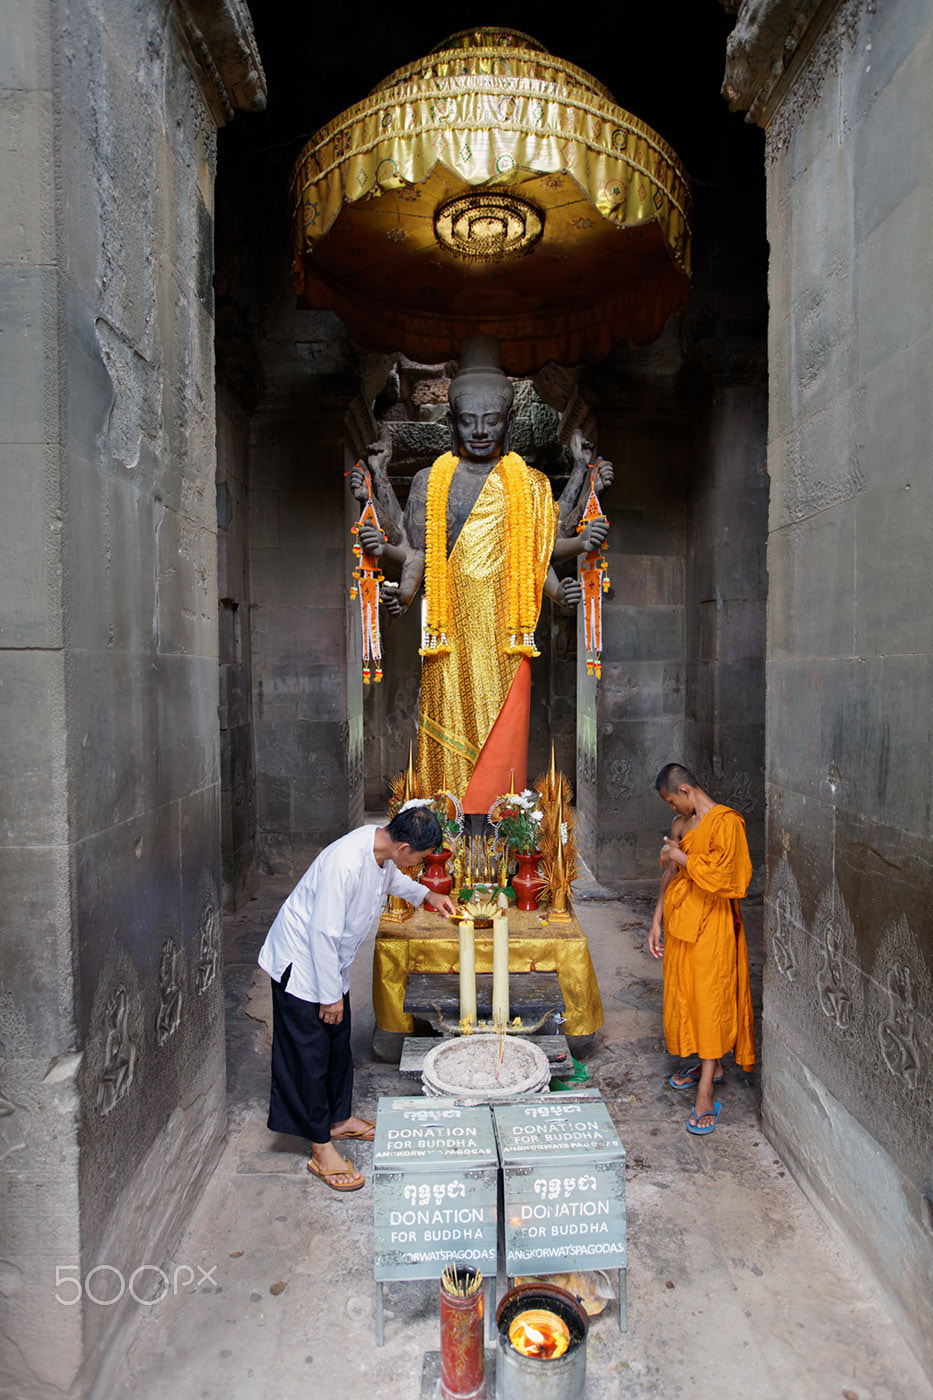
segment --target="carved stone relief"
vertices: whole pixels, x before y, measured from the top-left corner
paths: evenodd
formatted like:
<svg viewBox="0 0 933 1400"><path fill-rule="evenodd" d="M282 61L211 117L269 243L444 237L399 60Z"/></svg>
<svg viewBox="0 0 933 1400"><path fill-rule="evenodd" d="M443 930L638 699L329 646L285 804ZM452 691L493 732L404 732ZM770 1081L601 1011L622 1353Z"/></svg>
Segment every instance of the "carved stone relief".
<svg viewBox="0 0 933 1400"><path fill-rule="evenodd" d="M715 755L711 764L706 762L696 770L700 786L717 801L746 815L755 810L756 804L751 775L745 769L727 773L719 755Z"/></svg>
<svg viewBox="0 0 933 1400"><path fill-rule="evenodd" d="M634 784L631 778L631 765L628 759L618 758L612 760L609 766L609 774L607 782L607 790L614 801L621 802L634 791Z"/></svg>
<svg viewBox="0 0 933 1400"><path fill-rule="evenodd" d="M842 1032L860 1025L863 998L861 982L856 973L857 961L854 927L836 881L820 895L814 919L814 933L818 948L818 963L816 983L820 1007L826 1017Z"/></svg>
<svg viewBox="0 0 933 1400"><path fill-rule="evenodd" d="M101 1116L108 1115L131 1088L135 1077L138 1047L129 1032L128 1022L129 1000L126 987L120 984L111 996L106 1008L105 1017L106 1039L103 1065L98 1087L97 1106Z"/></svg>
<svg viewBox="0 0 933 1400"><path fill-rule="evenodd" d="M17 1113L34 1111L36 1105L34 1087L28 1083L24 1064L28 1055L28 1036L26 1020L22 1010L15 1005L10 994L3 991L0 995L0 1124L19 1133L19 1127L11 1122L7 1124L2 1120L12 1120ZM0 1159L15 1148L4 1139Z"/></svg>
<svg viewBox="0 0 933 1400"><path fill-rule="evenodd" d="M174 939L168 938L163 945L160 964L159 979L160 1003L156 1018L156 1033L158 1044L164 1045L175 1032L180 1024L183 998L182 990L178 985L177 963L178 954Z"/></svg>
<svg viewBox="0 0 933 1400"><path fill-rule="evenodd" d="M219 903L209 876L206 872L201 881L201 906L199 925L196 976L197 995L203 995L213 984L217 975L220 951L220 920Z"/></svg>
<svg viewBox="0 0 933 1400"><path fill-rule="evenodd" d="M782 92L773 84L774 96L780 104L775 107L771 88L766 102L756 102L751 109L754 118L766 127L766 161L769 165L779 158L789 144L795 128L807 112L823 101L827 77L838 72L842 56L856 41L863 16L875 14L875 0L844 0L825 29L819 36L797 72Z"/></svg>
<svg viewBox="0 0 933 1400"><path fill-rule="evenodd" d="M755 806L755 800L752 789L752 780L750 774L744 771L738 771L733 775L728 805L740 812L745 813L751 812Z"/></svg>
<svg viewBox="0 0 933 1400"><path fill-rule="evenodd" d="M888 926L881 940L874 964L873 977L878 1003L873 1017L878 1044L887 1070L909 1090L916 1090L923 1085L930 1086L930 1050L920 1029L920 1017L925 1011L929 1014L933 997L930 978L906 917L900 913Z"/></svg>
<svg viewBox="0 0 933 1400"><path fill-rule="evenodd" d="M791 982L796 982L800 974L804 951L802 946L804 925L799 889L786 853L784 853L773 876L771 890L773 909L770 944L770 952L777 970Z"/></svg>

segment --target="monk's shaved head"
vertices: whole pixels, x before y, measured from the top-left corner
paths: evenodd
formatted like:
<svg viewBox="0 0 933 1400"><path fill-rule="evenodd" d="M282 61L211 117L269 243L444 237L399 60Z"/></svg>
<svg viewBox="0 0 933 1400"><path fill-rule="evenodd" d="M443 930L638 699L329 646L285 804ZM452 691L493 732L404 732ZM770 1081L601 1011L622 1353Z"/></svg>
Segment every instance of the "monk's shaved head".
<svg viewBox="0 0 933 1400"><path fill-rule="evenodd" d="M699 784L697 779L691 770L680 764L670 763L663 767L657 776L655 784L656 791L660 793L676 793L682 785L698 788Z"/></svg>

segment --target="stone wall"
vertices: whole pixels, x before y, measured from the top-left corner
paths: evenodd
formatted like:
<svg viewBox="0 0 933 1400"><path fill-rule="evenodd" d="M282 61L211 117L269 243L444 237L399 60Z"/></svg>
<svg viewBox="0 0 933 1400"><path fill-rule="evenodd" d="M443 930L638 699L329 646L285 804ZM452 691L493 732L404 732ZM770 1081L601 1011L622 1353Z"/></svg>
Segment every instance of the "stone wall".
<svg viewBox="0 0 933 1400"><path fill-rule="evenodd" d="M600 500L612 522L607 551L611 587L603 596L603 667L599 682L585 673L582 616L578 621L577 710L577 772L581 846L598 880L611 887L631 878L656 878L660 831L669 824L653 790L653 779L663 762L682 751L684 704L684 603L686 427L679 415L672 412L671 388L663 395L669 413L655 412L648 390L621 410L600 412L599 450L615 465L615 484Z"/></svg>
<svg viewBox="0 0 933 1400"><path fill-rule="evenodd" d="M693 436L686 567L687 597L685 639L684 754L708 793L743 814L755 871L751 890L759 894L763 883L764 823L764 762L766 562L768 479L765 458L766 449L767 397L764 383L717 382L708 393L705 411L698 414ZM764 371L751 355L751 370ZM732 367L733 380L741 378Z"/></svg>
<svg viewBox="0 0 933 1400"><path fill-rule="evenodd" d="M767 131L771 325L769 608L767 753L768 839L763 1085L766 1129L805 1187L867 1263L898 1323L928 1366L933 1366L930 1278L933 1270L933 944L929 908L931 807L931 613L926 601L931 573L931 321L933 317L933 157L928 136L933 120L933 16L929 5L895 0L883 5L847 3L835 7L824 29L796 30L776 61L765 23L782 5L743 6L730 49L727 91L736 105L750 106Z"/></svg>
<svg viewBox="0 0 933 1400"><path fill-rule="evenodd" d="M14 6L3 43L3 104L11 118L0 242L4 417L2 634L5 816L2 828L5 930L0 977L0 1152L4 1173L2 1312L4 1387L21 1398L57 1394L104 1374L113 1333L140 1309L129 1293L150 1291L220 1150L224 1127L223 1011L219 970L219 803L212 275L212 203L216 122L230 115L250 69L248 22L239 6L98 5L88 2Z"/></svg>
<svg viewBox="0 0 933 1400"><path fill-rule="evenodd" d="M316 409L310 391L304 409L281 406L259 411L253 418L251 438L250 549L253 698L257 793L257 843L262 870L299 876L322 847L362 820L363 738L361 670L357 651L350 660L352 637L348 592L352 563L350 526L353 516L344 475L350 461L344 440L344 406Z"/></svg>
<svg viewBox="0 0 933 1400"><path fill-rule="evenodd" d="M254 890L257 881L256 802L253 742L249 559L249 413L228 388L218 383L217 400L217 466L216 499L218 538L218 561L220 694L219 711L221 791L221 831L224 907L234 909Z"/></svg>

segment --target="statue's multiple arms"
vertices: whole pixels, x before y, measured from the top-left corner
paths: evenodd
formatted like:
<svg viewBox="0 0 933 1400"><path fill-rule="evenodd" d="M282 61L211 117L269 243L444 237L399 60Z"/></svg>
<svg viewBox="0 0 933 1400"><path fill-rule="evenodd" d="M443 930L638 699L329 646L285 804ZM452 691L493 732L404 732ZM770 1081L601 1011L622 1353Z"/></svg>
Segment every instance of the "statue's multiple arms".
<svg viewBox="0 0 933 1400"><path fill-rule="evenodd" d="M582 587L577 577L567 577L559 579L552 567L548 569L543 588L544 593L556 603L574 606L582 600Z"/></svg>
<svg viewBox="0 0 933 1400"><path fill-rule="evenodd" d="M588 468L594 449L593 444L584 439L580 429L575 429L571 437L570 447L573 460L573 468L563 491L558 501L558 527L557 536L559 540L566 538L574 534L576 522L579 518L579 500Z"/></svg>
<svg viewBox="0 0 933 1400"><path fill-rule="evenodd" d="M557 537L551 559L552 565L562 562L576 555L593 551L603 544L608 534L609 526L605 518L592 521L578 535L577 526L585 509L589 493L589 474L592 464L597 467L593 483L597 492L610 486L614 478L614 470L611 463L598 456L592 443L585 439L581 431L576 428L571 437L571 450L574 462L573 470L558 503L559 516ZM563 597L560 601L571 601Z"/></svg>
<svg viewBox="0 0 933 1400"><path fill-rule="evenodd" d="M373 494L379 506L385 535L371 523L360 526L359 541L365 551L393 565L400 573L398 586L382 592L383 602L390 615L397 616L406 609L417 594L424 577L424 528L429 468L418 473L414 479L404 517L387 472L392 446L386 429L378 441L366 449ZM606 519L592 520L580 534L575 533L589 494L589 469L595 458L597 469L594 485L598 491L613 484L613 464L596 456L593 444L584 439L578 428L570 438L575 467L558 503L558 533L544 585L544 593L558 604L575 605L582 599L582 587L575 577L559 579L552 565L600 547L609 533ZM368 499L366 477L360 465L350 472L350 490L362 504Z"/></svg>
<svg viewBox="0 0 933 1400"><path fill-rule="evenodd" d="M396 615L406 609L417 595L424 577L425 557L425 522L427 502L427 488L430 469L422 469L413 479L406 508L404 527L406 554L402 565L399 586L393 599L385 598L387 608L392 615Z"/></svg>
<svg viewBox="0 0 933 1400"><path fill-rule="evenodd" d="M384 429L379 439L366 448L366 457L373 493L385 537L370 523L361 527L359 541L367 552L377 557L382 556L401 567L406 545L403 514L387 471L392 449L388 430ZM359 463L349 473L350 492L363 505L368 498L366 475Z"/></svg>

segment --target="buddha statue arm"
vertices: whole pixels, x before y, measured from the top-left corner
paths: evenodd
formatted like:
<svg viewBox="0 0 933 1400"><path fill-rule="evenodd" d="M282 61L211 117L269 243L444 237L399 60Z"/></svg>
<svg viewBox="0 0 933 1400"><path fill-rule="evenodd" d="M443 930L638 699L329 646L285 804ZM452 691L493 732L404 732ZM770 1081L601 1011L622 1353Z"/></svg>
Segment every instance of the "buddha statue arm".
<svg viewBox="0 0 933 1400"><path fill-rule="evenodd" d="M555 550L555 559L559 562L575 553L586 552L602 543L602 540L592 542L584 552L578 546L577 526L585 508L589 493L589 471L594 464L597 468L593 484L597 493L611 486L614 479L613 464L597 454L593 443L584 438L580 429L575 429L571 437L571 448L574 464L573 470L559 501L558 544L568 545L559 553Z"/></svg>
<svg viewBox="0 0 933 1400"><path fill-rule="evenodd" d="M573 606L579 603L582 598L582 587L576 577L568 577L559 579L552 566L546 575L543 590L546 595L554 602L564 605Z"/></svg>
<svg viewBox="0 0 933 1400"><path fill-rule="evenodd" d="M573 468L563 491L558 501L558 539L562 539L572 533L570 526L570 518L576 512L579 519L577 507L593 450L593 445L585 440L579 428L572 432L570 445L573 462Z"/></svg>
<svg viewBox="0 0 933 1400"><path fill-rule="evenodd" d="M388 474L388 466L391 456L391 440L387 429L384 429L379 439L367 447L366 456L373 496L378 509L382 531L371 524L361 526L359 534L360 543L367 553L390 563L399 570L403 570L409 551L402 511ZM368 498L368 485L363 467L359 464L350 471L349 482L352 494L363 505Z"/></svg>
<svg viewBox="0 0 933 1400"><path fill-rule="evenodd" d="M612 464L596 454L594 445L584 438L581 430L575 429L571 438L574 468L559 501L558 535L552 555L551 564L559 564L576 555L588 553L600 547L608 536L609 522L604 518L593 520L578 535L577 528L589 496L591 466L596 465L594 488L598 491L612 484L614 473Z"/></svg>
<svg viewBox="0 0 933 1400"><path fill-rule="evenodd" d="M605 519L598 519L590 522L582 532L566 538L556 540L551 559L552 564L563 562L575 555L588 553L600 547L608 536L609 526Z"/></svg>
<svg viewBox="0 0 933 1400"><path fill-rule="evenodd" d="M417 595L424 577L425 521L429 468L417 473L412 483L403 523L404 549L400 551L400 578L397 589L383 590L382 598L387 610L392 617L403 613ZM386 549L384 557L391 557Z"/></svg>

